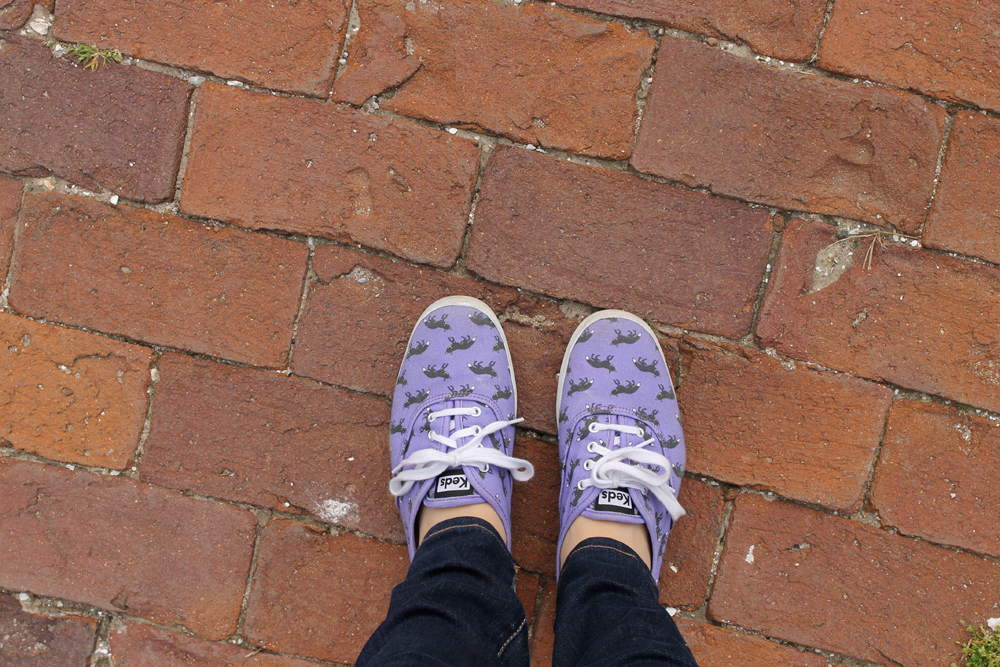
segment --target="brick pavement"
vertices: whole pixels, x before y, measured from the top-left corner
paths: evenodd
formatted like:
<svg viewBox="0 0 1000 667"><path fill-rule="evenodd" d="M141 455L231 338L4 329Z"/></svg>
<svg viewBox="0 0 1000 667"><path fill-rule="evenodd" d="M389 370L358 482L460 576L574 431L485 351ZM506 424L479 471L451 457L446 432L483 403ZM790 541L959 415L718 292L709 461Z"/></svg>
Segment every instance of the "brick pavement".
<svg viewBox="0 0 1000 667"><path fill-rule="evenodd" d="M515 449L536 464L537 476L513 497L513 547L536 666L551 660L558 461L553 437L555 377L564 346L580 318L597 308L630 308L658 327L678 389L690 454L681 501L690 511L671 536L659 588L701 664L950 666L968 623L1000 616L1000 490L1000 203L1000 44L994 3L854 0L572 0L545 2L343 0L168 3L157 0L0 1L0 468L0 663L14 665L294 667L352 662L407 569L400 524L386 490L389 399L411 322L434 298L463 292L485 300L500 314L517 370L524 418ZM87 71L45 47L47 38L121 49L125 62Z"/></svg>

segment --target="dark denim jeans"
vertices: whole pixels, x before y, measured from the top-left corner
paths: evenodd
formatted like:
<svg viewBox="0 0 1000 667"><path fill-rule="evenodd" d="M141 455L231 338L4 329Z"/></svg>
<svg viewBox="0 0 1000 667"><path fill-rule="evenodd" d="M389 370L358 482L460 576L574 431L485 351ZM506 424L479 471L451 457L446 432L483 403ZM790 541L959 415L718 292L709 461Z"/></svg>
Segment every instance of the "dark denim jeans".
<svg viewBox="0 0 1000 667"><path fill-rule="evenodd" d="M394 589L387 618L367 642L357 662L357 667L420 665L528 667L528 628L523 608L514 590L514 563L500 536L487 521L469 518L447 520L432 528L418 549L405 580ZM647 567L629 547L612 539L594 538L581 542L566 559L558 586L553 667L604 665L649 665L696 667L696 663L669 614L659 605L657 588Z"/></svg>

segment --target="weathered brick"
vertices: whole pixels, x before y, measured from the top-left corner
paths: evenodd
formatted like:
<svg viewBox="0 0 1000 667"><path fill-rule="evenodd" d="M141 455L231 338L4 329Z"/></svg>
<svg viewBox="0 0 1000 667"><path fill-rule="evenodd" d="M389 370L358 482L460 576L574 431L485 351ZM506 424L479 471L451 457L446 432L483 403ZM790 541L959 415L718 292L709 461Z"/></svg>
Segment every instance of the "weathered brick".
<svg viewBox="0 0 1000 667"><path fill-rule="evenodd" d="M550 579L545 586L542 598L535 622L529 647L530 667L551 667L554 648L554 623L556 616L556 594L557 584L554 579Z"/></svg>
<svg viewBox="0 0 1000 667"><path fill-rule="evenodd" d="M244 634L249 641L275 651L345 663L352 663L369 637L386 616L392 587L403 580L409 565L406 547L382 542L348 533L332 536L288 520L272 520L265 528L261 538L257 570L247 612Z"/></svg>
<svg viewBox="0 0 1000 667"><path fill-rule="evenodd" d="M14 236L18 215L20 209L23 187L20 181L4 176L0 176L0 280L5 280L9 266L9 262L13 248Z"/></svg>
<svg viewBox="0 0 1000 667"><path fill-rule="evenodd" d="M776 272L762 306L757 334L763 347L772 347L785 356L821 363L827 367L939 395L993 410L1000 410L1000 335L1000 270L891 243L883 249L876 244L870 270L864 269L862 257L872 239L852 240L855 263L844 270L833 283L813 292L817 255L835 239L831 226L792 220L786 228L777 260Z"/></svg>
<svg viewBox="0 0 1000 667"><path fill-rule="evenodd" d="M720 489L698 480L688 478L683 481L678 500L687 513L670 532L659 580L660 603L678 608L695 609L701 607L704 602L713 564L715 549L720 537L725 509L725 503Z"/></svg>
<svg viewBox="0 0 1000 667"><path fill-rule="evenodd" d="M10 30L19 28L31 17L34 2L31 0L0 0L0 30Z"/></svg>
<svg viewBox="0 0 1000 667"><path fill-rule="evenodd" d="M651 182L626 174L569 163L512 148L498 148L487 165L466 266L488 279L598 306L619 307L679 326L737 338L748 333L758 286L762 278L771 238L767 212L730 201Z"/></svg>
<svg viewBox="0 0 1000 667"><path fill-rule="evenodd" d="M517 486L512 498L511 530L513 535L512 552L515 561L520 567L530 571L555 576L556 558L556 547L559 531L559 513L558 508L560 475L560 465L557 445L519 436L515 442L514 455L531 461L535 468L535 475L531 480Z"/></svg>
<svg viewBox="0 0 1000 667"><path fill-rule="evenodd" d="M87 333L47 325L0 313L0 375L4 389L0 397L0 439L15 448L52 459L123 470L130 462L139 443L147 411L152 350Z"/></svg>
<svg viewBox="0 0 1000 667"><path fill-rule="evenodd" d="M520 600L525 611L526 619L530 628L537 608L538 596L541 588L542 582L547 581L535 575L528 574L522 571L518 573L515 583L517 596Z"/></svg>
<svg viewBox="0 0 1000 667"><path fill-rule="evenodd" d="M688 31L737 42L745 42L756 52L787 60L801 62L810 59L820 34L826 6L825 0L805 0L793 3L777 0L565 0L562 4L618 16L638 17Z"/></svg>
<svg viewBox="0 0 1000 667"><path fill-rule="evenodd" d="M7 667L46 667L61 665L82 667L87 664L94 645L95 632L97 624L95 620L75 617L52 617L35 615L23 611L20 603L8 595L0 595L0 663Z"/></svg>
<svg viewBox="0 0 1000 667"><path fill-rule="evenodd" d="M871 502L885 524L896 528L904 534L920 536L932 541L965 548L1000 557L1000 526L996 519L996 508L1000 499L997 481L1000 477L1000 425L989 419L960 411L952 406L914 401L897 401L893 405L883 446L873 482Z"/></svg>
<svg viewBox="0 0 1000 667"><path fill-rule="evenodd" d="M479 167L479 149L475 142L398 119L365 115L356 111L312 100L280 97L205 83L200 91L180 207L184 213L223 220L252 229L267 228L363 244L417 262L446 267L453 265L461 250ZM234 133L233 127L254 128L250 133Z"/></svg>
<svg viewBox="0 0 1000 667"><path fill-rule="evenodd" d="M944 4L930 0L899 0L890 3L873 0L837 0L819 49L819 67L848 75L866 78L907 89L914 89L939 98L1000 110L1000 69L997 62L998 43L996 25L999 17L995 3L967 2Z"/></svg>
<svg viewBox="0 0 1000 667"><path fill-rule="evenodd" d="M758 665L766 665L770 667L826 667L826 661L824 657L815 653L807 653L791 647L771 642L746 634L705 623L681 619L676 619L676 623L700 667L721 667L735 664Z"/></svg>
<svg viewBox="0 0 1000 667"><path fill-rule="evenodd" d="M688 470L738 485L771 490L790 498L815 503L848 513L860 507L893 394L891 389L845 375L819 372L739 346L708 346L693 340L683 348L684 381L677 398L684 420Z"/></svg>
<svg viewBox="0 0 1000 667"><path fill-rule="evenodd" d="M941 180L923 236L925 246L981 257L995 263L1000 263L1000 203L996 196L996 184L1000 179L1000 121L978 114L963 112L958 115L950 135L941 175Z"/></svg>
<svg viewBox="0 0 1000 667"><path fill-rule="evenodd" d="M128 480L0 458L0 587L75 601L160 622L180 624L205 637L219 640L235 632L250 566L257 521L251 513L226 504L190 499L176 492Z"/></svg>
<svg viewBox="0 0 1000 667"><path fill-rule="evenodd" d="M176 66L210 72L222 78L239 78L266 87L324 97L328 95L346 28L347 8L344 0L315 0L305 3L288 0L243 0L235 6L210 0L185 0L183 4L138 0L67 0L60 3L53 33L63 41L95 44L103 48L117 48L124 54Z"/></svg>
<svg viewBox="0 0 1000 667"><path fill-rule="evenodd" d="M1000 588L1000 564L971 555L896 535L863 524L781 501L769 502L758 495L743 495L738 499L707 615L713 620L729 622L767 636L835 652L877 664L910 666L948 665L959 658L958 639L966 637L964 619L983 619L995 614Z"/></svg>
<svg viewBox="0 0 1000 667"><path fill-rule="evenodd" d="M243 647L222 643L209 642L183 634L167 631L145 624L127 622L112 630L109 637L110 651L115 667L316 667L316 663L300 659L250 651Z"/></svg>
<svg viewBox="0 0 1000 667"><path fill-rule="evenodd" d="M616 159L626 158L631 150L637 113L635 98L643 71L650 65L655 43L643 30L632 30L617 22L605 22L542 3L506 7L484 0L451 0L445 3L408 3L404 0L361 0L357 3L362 31L348 47L348 67L334 86L334 97L358 105L370 96L399 87L392 98L383 102L383 108L443 123L470 126L510 137L520 142Z"/></svg>
<svg viewBox="0 0 1000 667"><path fill-rule="evenodd" d="M39 42L14 35L4 35L5 46L0 52L0 161L0 170L31 176L41 176L50 173L92 190L106 188L134 201L153 202L172 199L187 126L188 103L192 87L186 83L161 73L110 63L93 72L52 57L48 49Z"/></svg>
<svg viewBox="0 0 1000 667"><path fill-rule="evenodd" d="M321 245L316 248L312 265L320 282L311 286L307 303L298 329L292 367L294 373L354 389L388 396L392 394L411 330L423 310L438 298L455 294L469 295L483 300L499 313L517 300L514 290L394 262L358 251L337 246Z"/></svg>
<svg viewBox="0 0 1000 667"><path fill-rule="evenodd" d="M300 379L170 354L163 357L159 365L160 379L141 471L143 479L167 487L285 511L307 512L320 520L387 539L404 541L399 515L388 489L390 470L388 438L389 406L383 401Z"/></svg>
<svg viewBox="0 0 1000 667"><path fill-rule="evenodd" d="M903 230L916 231L924 221L930 201L946 111L914 95L775 69L683 39L664 38L657 59L670 65L657 70L632 160L636 169L698 187L770 205L893 224Z"/></svg>
<svg viewBox="0 0 1000 667"><path fill-rule="evenodd" d="M126 206L112 207L88 199L51 194L26 197L22 213L24 219L9 301L14 309L27 315L87 327L140 340L273 368L285 366L308 256L307 245L225 227L212 228L178 217Z"/></svg>

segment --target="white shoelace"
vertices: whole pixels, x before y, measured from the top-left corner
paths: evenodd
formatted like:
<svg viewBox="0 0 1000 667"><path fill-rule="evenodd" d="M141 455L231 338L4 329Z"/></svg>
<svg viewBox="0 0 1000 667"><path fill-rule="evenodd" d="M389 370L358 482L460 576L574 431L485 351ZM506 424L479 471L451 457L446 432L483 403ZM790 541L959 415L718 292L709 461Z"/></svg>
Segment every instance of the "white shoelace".
<svg viewBox="0 0 1000 667"><path fill-rule="evenodd" d="M654 442L654 437L641 442L637 445L611 449L598 442L591 442L586 446L589 452L600 454L600 458L584 461L583 468L591 472L591 478L578 481L578 487L582 490L592 486L603 489L627 487L652 492L675 521L686 513L677 500L674 491L669 485L671 474L671 461L661 454L644 448ZM628 425L593 423L589 427L589 432L616 431L615 444L620 442L621 434L645 436L643 428ZM647 464L661 467L665 472L656 474L639 464ZM632 463L624 463L626 458Z"/></svg>
<svg viewBox="0 0 1000 667"><path fill-rule="evenodd" d="M507 455L496 449L483 446L482 440L493 433L524 420L520 418L508 421L496 421L484 427L475 425L454 431L449 436L436 433L433 429L428 431L428 439L444 445L452 451L441 451L429 448L419 450L399 463L392 471L393 477L389 483L390 492L397 497L404 495L411 489L414 483L436 477L449 468L473 465L486 472L490 465L510 470L514 480L526 481L533 476L534 470L531 462ZM482 408L476 407L451 408L429 413L427 418L429 423L441 417L470 416L475 417L482 415ZM460 447L458 440L473 436L466 444ZM412 469L404 470L409 465Z"/></svg>

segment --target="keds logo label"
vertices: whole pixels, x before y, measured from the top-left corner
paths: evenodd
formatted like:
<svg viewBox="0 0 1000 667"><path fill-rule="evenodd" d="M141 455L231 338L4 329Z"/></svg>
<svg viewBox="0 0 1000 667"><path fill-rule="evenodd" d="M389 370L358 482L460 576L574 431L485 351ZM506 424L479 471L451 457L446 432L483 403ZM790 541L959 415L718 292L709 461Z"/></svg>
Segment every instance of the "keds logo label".
<svg viewBox="0 0 1000 667"><path fill-rule="evenodd" d="M430 494L432 498L446 498L470 495L475 493L467 477L462 469L457 468L447 470L438 477L435 485Z"/></svg>
<svg viewBox="0 0 1000 667"><path fill-rule="evenodd" d="M628 491L617 489L603 489L599 495L594 505L594 509L600 511L610 511L628 514L636 514L632 499Z"/></svg>

